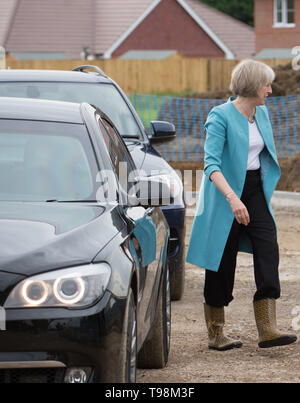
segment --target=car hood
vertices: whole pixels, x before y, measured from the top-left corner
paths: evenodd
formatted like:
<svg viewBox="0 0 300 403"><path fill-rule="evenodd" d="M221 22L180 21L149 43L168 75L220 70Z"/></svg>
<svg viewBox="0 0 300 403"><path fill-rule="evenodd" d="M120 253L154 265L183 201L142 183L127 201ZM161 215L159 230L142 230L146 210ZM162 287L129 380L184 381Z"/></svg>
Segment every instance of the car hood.
<svg viewBox="0 0 300 403"><path fill-rule="evenodd" d="M171 166L162 158L158 152L149 145L142 143L131 141L126 139L126 144L129 150L137 168L142 171L142 175L145 176L156 175L160 172L164 174L171 173L173 170Z"/></svg>
<svg viewBox="0 0 300 403"><path fill-rule="evenodd" d="M28 276L56 269L90 263L99 252L119 231L118 213L115 208L96 205L90 205L70 203L30 203L0 202L0 274L5 272L14 275Z"/></svg>
<svg viewBox="0 0 300 403"><path fill-rule="evenodd" d="M143 143L133 140L128 139L124 139L127 147L133 159L137 169L141 169L142 166L146 156L146 152L147 146Z"/></svg>

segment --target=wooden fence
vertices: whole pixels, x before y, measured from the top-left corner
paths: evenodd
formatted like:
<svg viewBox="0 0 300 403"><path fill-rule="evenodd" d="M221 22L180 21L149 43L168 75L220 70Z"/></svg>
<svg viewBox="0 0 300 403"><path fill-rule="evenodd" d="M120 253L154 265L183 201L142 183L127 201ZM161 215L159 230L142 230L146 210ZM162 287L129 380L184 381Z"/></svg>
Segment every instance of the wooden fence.
<svg viewBox="0 0 300 403"><path fill-rule="evenodd" d="M137 93L148 94L152 92L162 92L170 90L177 93L187 90L192 90L196 92L225 91L228 89L232 69L238 62L238 60L210 59L201 58L172 58L164 60L128 60L114 59L89 61L75 60L31 60L25 61L7 60L7 67L14 69L47 69L70 70L75 67L84 64L91 64L99 66L105 73L116 81L123 89L127 93ZM288 59L272 59L264 61L268 64L273 67L279 64L288 64Z"/></svg>

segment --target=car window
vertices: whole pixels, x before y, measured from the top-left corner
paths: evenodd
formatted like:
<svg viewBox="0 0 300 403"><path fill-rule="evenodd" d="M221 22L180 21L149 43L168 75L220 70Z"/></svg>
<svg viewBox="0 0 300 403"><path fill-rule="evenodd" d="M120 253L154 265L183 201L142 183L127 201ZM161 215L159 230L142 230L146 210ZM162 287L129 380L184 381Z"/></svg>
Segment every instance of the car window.
<svg viewBox="0 0 300 403"><path fill-rule="evenodd" d="M132 179L136 168L128 150L122 139L116 130L109 121L104 118L98 120L98 123L103 136L104 141L107 147L107 150L119 181L123 188L129 190L133 183ZM127 189L127 184L129 186Z"/></svg>
<svg viewBox="0 0 300 403"><path fill-rule="evenodd" d="M96 188L97 164L85 125L53 122L10 120L0 119L0 200L17 201L42 201L51 200L64 201L95 200Z"/></svg>
<svg viewBox="0 0 300 403"><path fill-rule="evenodd" d="M122 136L141 136L141 131L132 113L125 100L118 90L113 84L101 83L64 82L63 82L0 82L0 96L10 97L33 98L66 101L80 103L85 102L97 106L113 121L119 132Z"/></svg>
<svg viewBox="0 0 300 403"><path fill-rule="evenodd" d="M122 160L127 162L129 166L127 168L131 170L134 169L134 163L130 155L126 146L120 137L116 130L106 119L102 118L102 122L104 126L108 132L113 141L117 147L117 148Z"/></svg>

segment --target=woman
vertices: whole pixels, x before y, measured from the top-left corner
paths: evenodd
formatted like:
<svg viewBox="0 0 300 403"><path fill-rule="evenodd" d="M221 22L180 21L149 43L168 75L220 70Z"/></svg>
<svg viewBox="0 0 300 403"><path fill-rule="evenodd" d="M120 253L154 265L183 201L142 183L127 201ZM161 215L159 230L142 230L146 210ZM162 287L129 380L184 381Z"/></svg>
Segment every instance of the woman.
<svg viewBox="0 0 300 403"><path fill-rule="evenodd" d="M270 201L280 175L280 169L278 164L272 130L265 104L267 96L272 93L271 84L275 77L273 70L263 63L252 60L244 60L233 69L230 88L234 95L227 102L212 109L208 116L205 127L206 131L204 177L200 189L196 215L194 219L187 256L187 262L206 268L205 277L204 296L205 300L204 309L209 339L209 348L223 350L241 347L242 343L224 336L224 308L233 300L232 296L236 264L236 258L238 251L253 253L256 292L253 299L254 311L259 337L259 346L263 348L289 344L297 340L296 336L280 333L276 328L276 310L275 301L280 297L280 287L278 271L279 257L275 223Z"/></svg>

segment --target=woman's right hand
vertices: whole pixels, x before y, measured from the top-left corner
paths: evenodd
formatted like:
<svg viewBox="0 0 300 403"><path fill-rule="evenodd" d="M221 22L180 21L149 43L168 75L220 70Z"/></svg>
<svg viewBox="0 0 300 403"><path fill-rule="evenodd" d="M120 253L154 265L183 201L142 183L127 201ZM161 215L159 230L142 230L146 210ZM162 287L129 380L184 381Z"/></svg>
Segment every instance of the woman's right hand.
<svg viewBox="0 0 300 403"><path fill-rule="evenodd" d="M232 196L228 198L228 201L237 222L246 226L249 224L250 220L249 214L247 209L243 202L240 200L236 194L233 194Z"/></svg>
<svg viewBox="0 0 300 403"><path fill-rule="evenodd" d="M226 180L221 171L216 170L211 173L210 178L214 184L223 194L228 202L229 202L234 215L236 219L239 224L248 225L250 221L250 218L246 207L235 193Z"/></svg>

